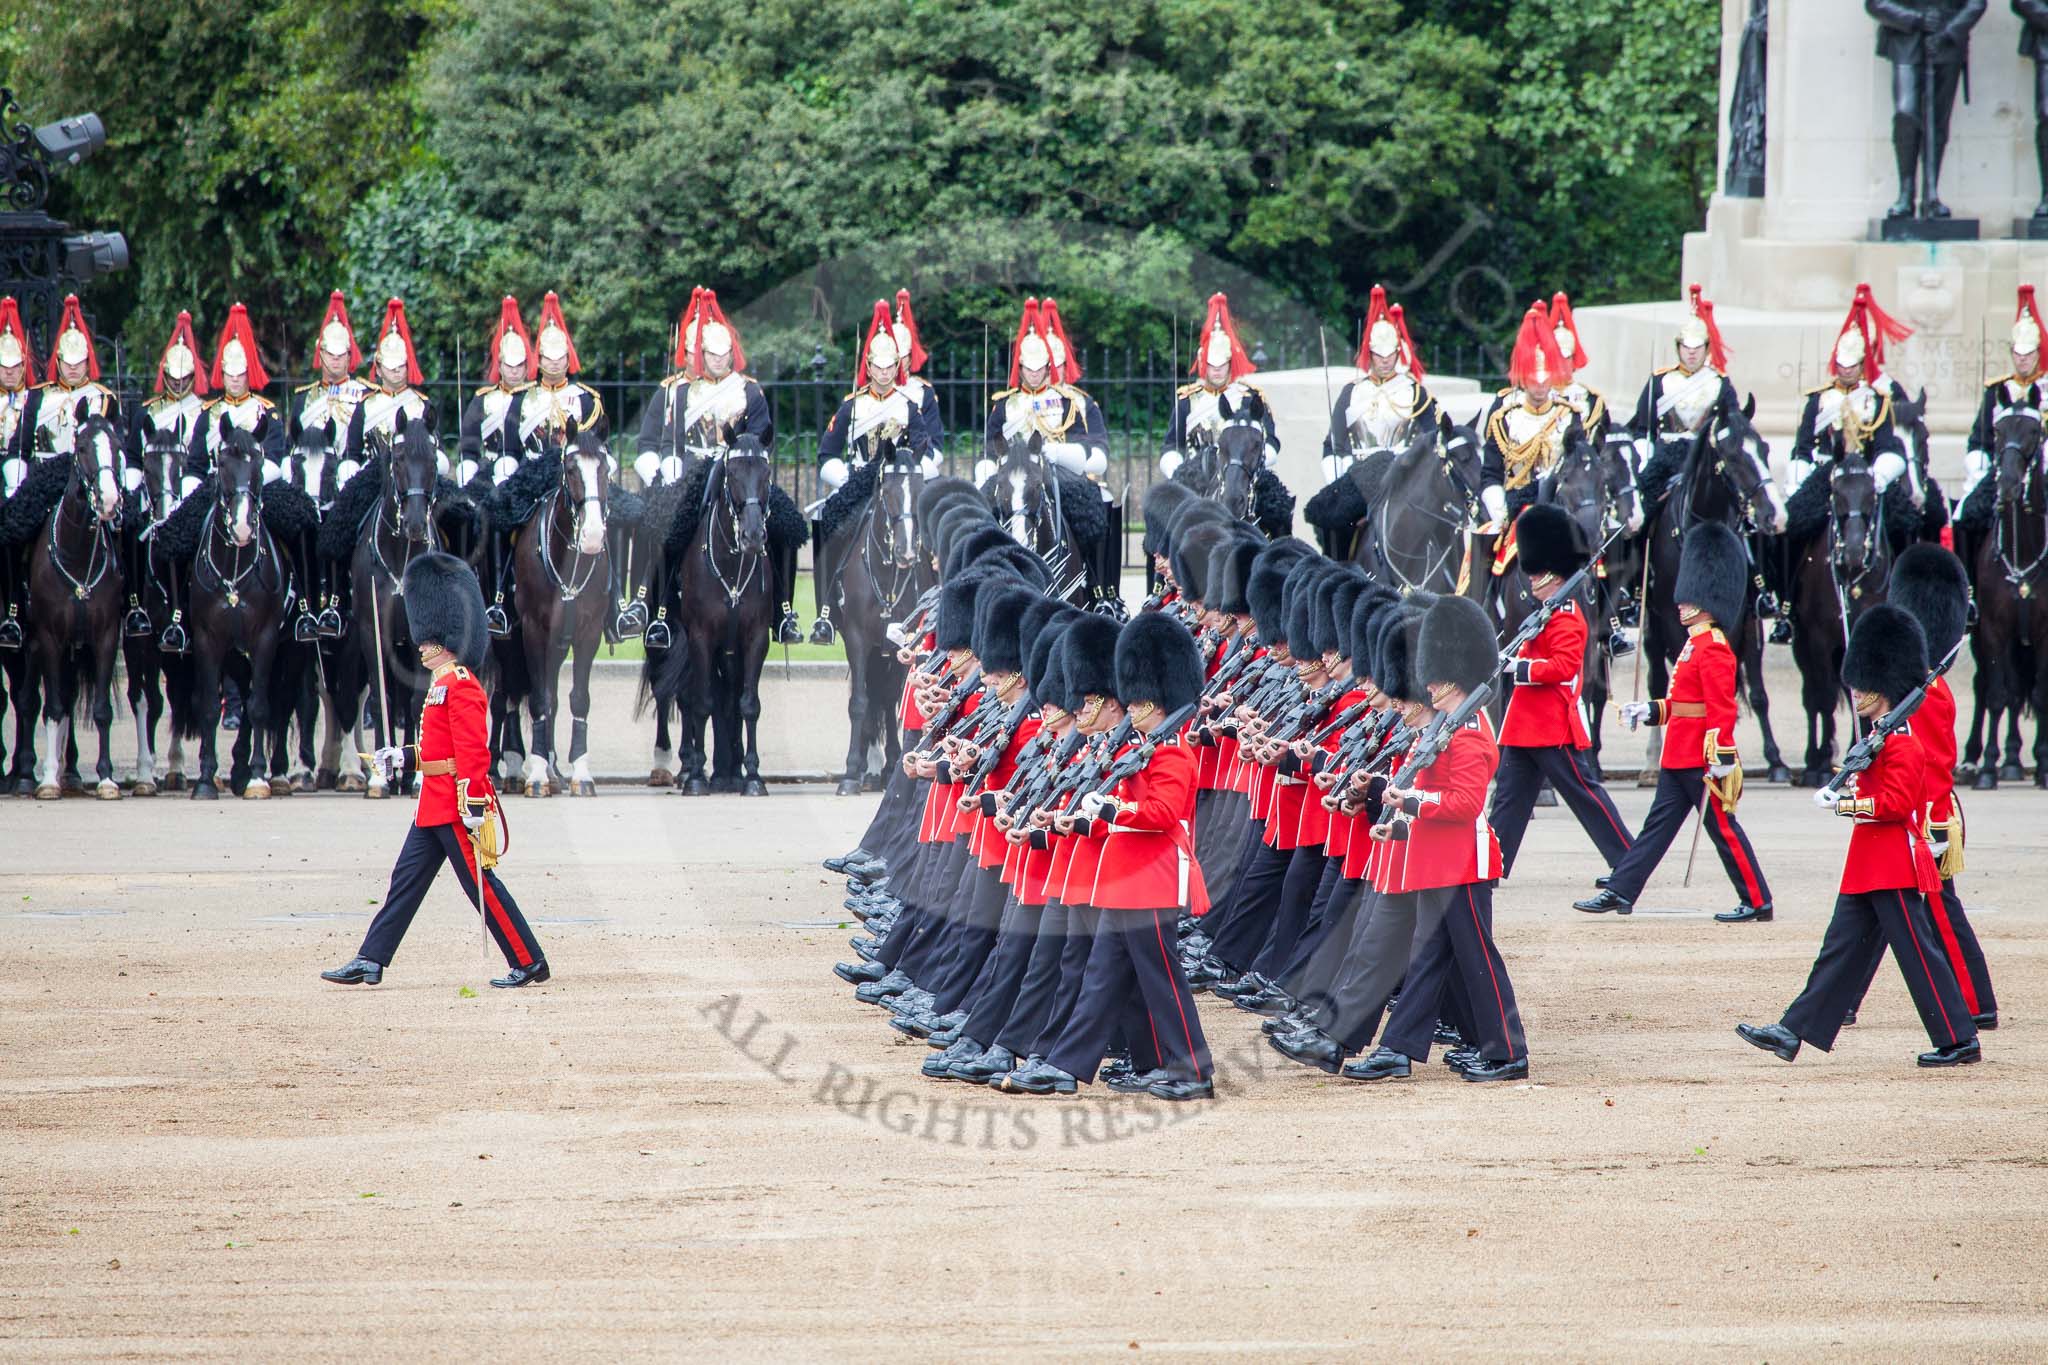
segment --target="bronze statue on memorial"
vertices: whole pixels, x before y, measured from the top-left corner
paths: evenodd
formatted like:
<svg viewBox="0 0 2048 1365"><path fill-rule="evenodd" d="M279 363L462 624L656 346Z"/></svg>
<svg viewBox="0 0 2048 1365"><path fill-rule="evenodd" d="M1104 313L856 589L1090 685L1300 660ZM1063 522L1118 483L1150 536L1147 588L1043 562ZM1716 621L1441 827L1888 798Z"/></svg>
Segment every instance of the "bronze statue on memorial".
<svg viewBox="0 0 2048 1365"><path fill-rule="evenodd" d="M1886 213L1888 219L1947 219L1952 215L1938 195L1939 174L1958 86L1964 87L1966 100L1969 33L1985 12L1985 0L1865 0L1866 12L1879 23L1878 53L1893 65L1893 142L1899 177L1899 197Z"/></svg>
<svg viewBox="0 0 2048 1365"><path fill-rule="evenodd" d="M2012 0L2012 8L2022 22L2019 53L2035 62L2034 105L2036 124L2034 133L2036 158L2043 194L2033 211L2034 220L2048 220L2048 0Z"/></svg>
<svg viewBox="0 0 2048 1365"><path fill-rule="evenodd" d="M1723 191L1731 197L1762 198L1765 190L1766 102L1766 57L1768 18L1768 0L1751 0L1751 9L1742 32L1738 52L1737 73L1729 105L1728 156ZM2023 0L2047 8L2048 0Z"/></svg>

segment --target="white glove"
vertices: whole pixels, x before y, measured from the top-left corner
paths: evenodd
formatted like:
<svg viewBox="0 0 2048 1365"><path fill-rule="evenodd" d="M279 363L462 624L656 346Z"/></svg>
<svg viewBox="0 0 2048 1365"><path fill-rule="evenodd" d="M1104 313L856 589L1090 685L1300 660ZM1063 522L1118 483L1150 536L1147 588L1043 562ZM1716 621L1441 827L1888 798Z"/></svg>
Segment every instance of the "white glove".
<svg viewBox="0 0 2048 1365"><path fill-rule="evenodd" d="M644 452L634 456L633 469L643 488L652 488L659 471L659 457L652 452Z"/></svg>
<svg viewBox="0 0 2048 1365"><path fill-rule="evenodd" d="M0 461L0 493L10 497L25 478L26 470L26 462L17 458Z"/></svg>
<svg viewBox="0 0 2048 1365"><path fill-rule="evenodd" d="M987 482L996 472L997 466L995 462L984 457L976 462L974 469L974 482L978 486Z"/></svg>
<svg viewBox="0 0 2048 1365"><path fill-rule="evenodd" d="M943 461L938 455L929 455L920 460L920 474L923 479L930 480L940 477L943 471Z"/></svg>
<svg viewBox="0 0 2048 1365"><path fill-rule="evenodd" d="M1107 472L1107 454L1098 449L1089 448L1084 461L1082 472L1090 477L1099 477Z"/></svg>
<svg viewBox="0 0 2048 1365"><path fill-rule="evenodd" d="M202 480L197 477L186 474L181 476L179 484L180 499L188 497L199 487Z"/></svg>
<svg viewBox="0 0 2048 1365"><path fill-rule="evenodd" d="M514 455L499 455L492 460L492 476L494 482L502 482L517 471L521 462L519 457Z"/></svg>
<svg viewBox="0 0 2048 1365"><path fill-rule="evenodd" d="M467 485L475 476L481 467L480 461L465 458L458 461L455 481L460 485Z"/></svg>
<svg viewBox="0 0 2048 1365"><path fill-rule="evenodd" d="M836 491L846 483L851 472L845 460L833 456L822 463L819 470L819 479L821 484Z"/></svg>
<svg viewBox="0 0 2048 1365"><path fill-rule="evenodd" d="M1638 470L1653 456L1655 448L1654 442L1650 438L1644 437L1637 437L1631 442L1635 457L1635 465Z"/></svg>
<svg viewBox="0 0 2048 1365"><path fill-rule="evenodd" d="M1496 527L1505 528L1507 517L1507 507L1503 488L1498 485L1489 485L1482 490L1481 501L1490 523Z"/></svg>
<svg viewBox="0 0 2048 1365"><path fill-rule="evenodd" d="M1169 480L1185 460L1180 451L1168 450L1161 453L1159 460L1159 468L1162 475Z"/></svg>
<svg viewBox="0 0 2048 1365"><path fill-rule="evenodd" d="M278 479L281 473L280 465L266 457L262 462L262 478L265 485Z"/></svg>
<svg viewBox="0 0 2048 1365"><path fill-rule="evenodd" d="M1349 462L1347 458L1327 454L1321 457L1321 464L1325 484L1332 483L1343 475Z"/></svg>
<svg viewBox="0 0 2048 1365"><path fill-rule="evenodd" d="M1966 477L1964 483L1964 496L1978 484L1989 469L1989 455L1984 451L1972 448L1965 451Z"/></svg>
<svg viewBox="0 0 2048 1365"><path fill-rule="evenodd" d="M907 648L912 644L912 639L901 623L892 622L884 629L885 638L900 648Z"/></svg>
<svg viewBox="0 0 2048 1365"><path fill-rule="evenodd" d="M1839 802L1844 797L1842 793L1831 788L1825 787L1815 793L1813 799L1815 804L1823 809L1834 810Z"/></svg>
<svg viewBox="0 0 2048 1365"><path fill-rule="evenodd" d="M1042 448L1046 457L1060 467L1077 474L1085 471L1086 449L1077 442L1062 441L1045 443Z"/></svg>
<svg viewBox="0 0 2048 1365"><path fill-rule="evenodd" d="M1882 492L1907 471L1905 461L1895 452L1887 451L1878 455L1871 463L1871 469L1878 491Z"/></svg>
<svg viewBox="0 0 2048 1365"><path fill-rule="evenodd" d="M1114 799L1103 792L1089 792L1082 797L1079 808L1081 813L1088 818L1093 819L1101 818L1105 806L1110 805Z"/></svg>
<svg viewBox="0 0 2048 1365"><path fill-rule="evenodd" d="M1269 470L1276 467L1279 455L1278 445L1268 444L1265 448L1263 462L1264 467Z"/></svg>
<svg viewBox="0 0 2048 1365"><path fill-rule="evenodd" d="M372 756L372 767L380 773L387 784L396 782L402 773L406 749L400 746L385 746L375 751Z"/></svg>
<svg viewBox="0 0 2048 1365"><path fill-rule="evenodd" d="M138 491L143 485L145 476L143 470L129 465L122 470L122 483L125 490L131 493Z"/></svg>
<svg viewBox="0 0 2048 1365"><path fill-rule="evenodd" d="M462 823L467 831L473 833L483 825L488 817L488 810L480 810L473 812L467 809L463 809L458 812Z"/></svg>
<svg viewBox="0 0 2048 1365"><path fill-rule="evenodd" d="M672 454L661 458L659 469L662 480L668 483L677 483L683 478L685 462L682 456Z"/></svg>
<svg viewBox="0 0 2048 1365"><path fill-rule="evenodd" d="M1622 721L1630 731L1634 731L1649 719L1652 713L1652 705L1644 701L1631 701L1622 704L1620 711Z"/></svg>
<svg viewBox="0 0 2048 1365"><path fill-rule="evenodd" d="M1709 765L1708 772L1715 780L1722 780L1729 776L1735 769L1735 763L1716 763Z"/></svg>
<svg viewBox="0 0 2048 1365"><path fill-rule="evenodd" d="M437 474L442 477L447 477L450 472L450 463L445 452L437 452L436 459Z"/></svg>
<svg viewBox="0 0 2048 1365"><path fill-rule="evenodd" d="M337 474L338 486L344 486L361 468L359 461L343 460L337 468Z"/></svg>

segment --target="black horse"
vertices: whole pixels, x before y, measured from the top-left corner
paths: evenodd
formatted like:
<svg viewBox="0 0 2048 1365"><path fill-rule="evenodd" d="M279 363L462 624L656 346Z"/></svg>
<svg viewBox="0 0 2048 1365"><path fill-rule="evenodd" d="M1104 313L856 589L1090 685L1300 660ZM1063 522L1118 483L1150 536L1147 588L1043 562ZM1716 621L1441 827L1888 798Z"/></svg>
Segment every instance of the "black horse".
<svg viewBox="0 0 2048 1365"><path fill-rule="evenodd" d="M1643 497L1657 508L1646 530L1647 583L1642 606L1642 652L1649 666L1651 696L1662 696L1668 688L1670 671L1687 637L1673 595L1684 533L1703 521L1717 521L1742 531L1777 536L1785 532L1785 506L1769 474L1769 448L1753 424L1754 397L1739 409L1728 407L1716 413L1689 441L1675 442L1675 460L1666 460L1671 446L1647 463L1640 477ZM1763 675L1763 630L1753 613L1740 622L1720 623L1737 655L1749 702L1762 730L1765 762L1770 781L1789 782L1791 778L1769 722L1769 702ZM1654 762L1645 767L1648 780L1655 781Z"/></svg>
<svg viewBox="0 0 2048 1365"><path fill-rule="evenodd" d="M849 672L849 746L837 793L843 797L880 789L885 774L895 769L901 749L895 711L907 672L885 630L910 612L928 578L916 522L916 510L923 483L919 462L910 451L885 440L872 461L856 470L852 478L870 485L864 504L840 525L823 528L823 552L839 565L836 576L841 598L833 617L844 642ZM869 767L869 754L879 746L883 757L879 771Z"/></svg>
<svg viewBox="0 0 2048 1365"><path fill-rule="evenodd" d="M990 449L996 468L980 488L995 518L1013 538L1042 557L1052 571L1053 593L1083 607L1102 600L1092 589L1106 586L1113 597L1117 585L1095 583L1102 560L1100 537L1110 533L1107 511L1098 487L1086 479L1061 469L1042 453L1040 435L1034 431L1026 437L1005 440L999 460Z"/></svg>
<svg viewBox="0 0 2048 1365"><path fill-rule="evenodd" d="M113 778L110 744L112 717L111 683L127 603L121 539L125 500L125 459L122 435L110 420L90 413L84 400L79 401L73 454L50 459L69 471L62 493L30 548L28 580L28 654L39 673L44 755L36 773L35 798L59 799L74 715L87 701L98 736L96 796L117 800L123 793Z"/></svg>
<svg viewBox="0 0 2048 1365"><path fill-rule="evenodd" d="M213 496L198 543L189 586L186 619L192 642L192 714L199 727L199 776L191 791L195 799L218 800L216 738L223 679L232 675L245 696L244 723L235 740L229 785L247 800L270 797L265 750L270 734L275 654L290 594L290 566L264 522L263 429L244 431L223 416L220 420L221 444L215 456Z"/></svg>
<svg viewBox="0 0 2048 1365"><path fill-rule="evenodd" d="M569 698L572 726L565 790L570 796L593 796L596 790L587 752L591 670L613 606L607 508L614 465L601 420L580 430L570 423L565 449L542 457L542 468L552 465L555 481L534 515L518 530L512 546L513 634L498 643L497 654L517 653L516 667L508 667L493 703L504 713L498 729L503 744L516 733L516 708L523 699L531 722L531 745L520 781L527 797L553 795L564 772L554 762L560 669L573 648L574 660Z"/></svg>
<svg viewBox="0 0 2048 1365"><path fill-rule="evenodd" d="M652 689L657 700L677 703L683 712L677 786L688 795L736 791L749 796L767 795L758 757L759 681L777 608L768 546L773 465L756 437L741 433L719 455L708 459L692 485L697 497L685 539L671 532L669 543L677 592L677 621L681 640L668 654ZM711 778L705 777L707 721L712 732Z"/></svg>
<svg viewBox="0 0 2048 1365"><path fill-rule="evenodd" d="M1250 521L1256 516L1255 493L1264 462L1265 438L1263 426L1255 422L1239 421L1226 424L1212 436L1205 430L1193 434L1184 462L1174 471L1173 480L1184 484L1202 498L1219 502L1235 520Z"/></svg>
<svg viewBox="0 0 2048 1365"><path fill-rule="evenodd" d="M1965 760L1984 756L1974 782L1978 790L1994 789L2000 779L2019 780L2017 714L2030 705L2038 721L2033 754L2036 787L2048 787L2048 731L2038 719L2048 713L2048 614L2038 604L2048 585L2048 481L2042 470L2043 421L2036 410L2021 408L2000 418L1995 429L1995 499L1992 525L1977 546L1974 568L1978 617L1970 644L1976 668L1975 703ZM1995 758L2001 714L2010 726L2003 769ZM1988 716L1990 752L1984 750L1984 725Z"/></svg>
<svg viewBox="0 0 2048 1365"><path fill-rule="evenodd" d="M1885 600L1893 551L1883 527L1883 510L1874 475L1860 452L1852 452L1828 465L1829 502L1826 519L1793 566L1792 603L1797 624L1792 647L1802 680L1801 696L1807 723L1805 768L1796 776L1796 786L1820 787L1832 776L1835 748L1837 703L1843 700L1841 665L1849 633L1865 611Z"/></svg>
<svg viewBox="0 0 2048 1365"><path fill-rule="evenodd" d="M1405 594L1416 591L1483 597L1487 591L1488 538L1479 532L1481 449L1471 429L1455 426L1447 437L1432 427L1417 431L1406 447L1373 470L1375 477L1367 499L1370 508L1365 533L1355 537L1349 557L1376 581Z"/></svg>

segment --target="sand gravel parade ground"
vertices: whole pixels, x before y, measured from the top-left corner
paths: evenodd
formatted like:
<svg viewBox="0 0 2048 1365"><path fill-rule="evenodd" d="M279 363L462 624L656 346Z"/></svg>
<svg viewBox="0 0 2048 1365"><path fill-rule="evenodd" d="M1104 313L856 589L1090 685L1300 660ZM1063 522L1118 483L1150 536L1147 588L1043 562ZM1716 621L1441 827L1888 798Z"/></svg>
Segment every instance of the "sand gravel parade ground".
<svg viewBox="0 0 2048 1365"><path fill-rule="evenodd" d="M316 976L353 953L402 836L408 804L325 796L207 806L182 800L1 804L0 1355L18 1359L703 1357L747 1346L773 1359L1192 1358L2044 1359L2048 1347L2048 1037L2032 1004L2048 989L2040 797L2030 786L1972 798L1967 893L2005 1011L1978 1067L1924 1073L1912 1059L1926 1045L1897 972L1888 966L1836 1052L1784 1065L1737 1040L1734 1022L1773 1020L1802 984L1831 907L1846 832L1799 792L1756 784L1742 807L1777 893L1776 924L1715 925L1730 899L1709 851L1688 891L1675 850L1630 920L1574 914L1594 860L1568 815L1542 811L1497 916L1532 1042L1531 1085L1465 1086L1439 1065L1412 1082L1360 1087L1287 1064L1259 1043L1255 1017L1201 997L1220 1072L1217 1102L1179 1106L1104 1093L1037 1101L919 1079L924 1046L898 1036L829 974L851 931L819 856L852 845L873 805L802 787L752 801L608 789L596 800L515 801L507 877L547 948L555 981L520 993L496 992L476 919L444 876L381 988L336 988ZM1640 821L1649 794L1618 785L1622 813Z"/></svg>

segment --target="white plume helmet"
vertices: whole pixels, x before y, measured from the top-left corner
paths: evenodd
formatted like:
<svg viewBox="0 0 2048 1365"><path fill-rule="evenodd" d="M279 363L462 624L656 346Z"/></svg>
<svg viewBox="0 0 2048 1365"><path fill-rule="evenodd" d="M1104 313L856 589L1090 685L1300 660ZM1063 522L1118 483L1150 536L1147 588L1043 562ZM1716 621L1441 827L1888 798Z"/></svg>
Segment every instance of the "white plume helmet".
<svg viewBox="0 0 2048 1365"><path fill-rule="evenodd" d="M1577 349L1577 341L1572 329L1565 325L1560 324L1554 328L1553 333L1560 354L1568 361L1575 357Z"/></svg>
<svg viewBox="0 0 2048 1365"><path fill-rule="evenodd" d="M1054 366L1064 371L1067 360L1067 353L1065 345L1055 333L1047 338L1048 353Z"/></svg>
<svg viewBox="0 0 2048 1365"><path fill-rule="evenodd" d="M24 364L26 355L19 340L13 332L0 332L0 367L12 367Z"/></svg>
<svg viewBox="0 0 2048 1365"><path fill-rule="evenodd" d="M566 360L569 354L569 337L560 327L549 325L544 327L537 338L536 347L541 358L548 361L559 361Z"/></svg>
<svg viewBox="0 0 2048 1365"><path fill-rule="evenodd" d="M1710 339L1705 321L1697 312L1689 313L1676 335L1679 345L1689 348L1707 347Z"/></svg>
<svg viewBox="0 0 2048 1365"><path fill-rule="evenodd" d="M1054 355L1045 338L1034 332L1025 336L1019 346L1019 355L1022 366L1029 369L1046 369L1053 363Z"/></svg>
<svg viewBox="0 0 2048 1365"><path fill-rule="evenodd" d="M910 329L900 322L893 322L889 330L899 358L910 355L913 348Z"/></svg>
<svg viewBox="0 0 2048 1365"><path fill-rule="evenodd" d="M730 355L733 348L732 334L729 328L719 322L702 323L699 338L700 351L708 355Z"/></svg>
<svg viewBox="0 0 2048 1365"><path fill-rule="evenodd" d="M895 328L878 328L867 343L867 358L870 368L884 370L893 380L893 373L900 361L901 353L898 342L893 333Z"/></svg>
<svg viewBox="0 0 2048 1365"><path fill-rule="evenodd" d="M2029 354L2038 352L2041 344L2041 331L2031 317L2023 316L2014 323L2011 332L2011 347L2014 352L2021 354Z"/></svg>

